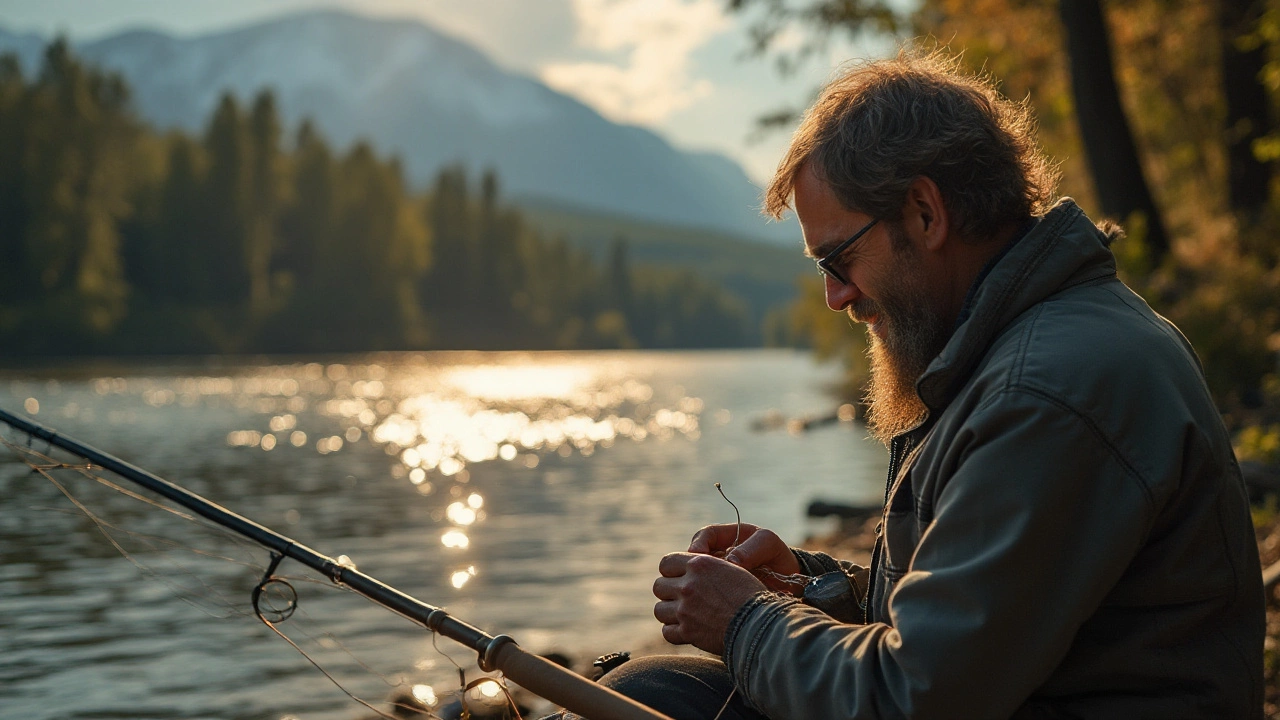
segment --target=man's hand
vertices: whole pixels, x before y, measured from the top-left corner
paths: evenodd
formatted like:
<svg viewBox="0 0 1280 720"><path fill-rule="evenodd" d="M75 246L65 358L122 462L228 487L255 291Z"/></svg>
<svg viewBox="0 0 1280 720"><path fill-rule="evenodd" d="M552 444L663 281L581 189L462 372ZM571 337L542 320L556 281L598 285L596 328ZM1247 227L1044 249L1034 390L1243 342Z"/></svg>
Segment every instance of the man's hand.
<svg viewBox="0 0 1280 720"><path fill-rule="evenodd" d="M671 644L691 644L705 651L717 654L722 654L726 630L738 609L756 593L767 588L756 577L741 567L708 554L672 553L663 557L659 566L661 577L654 582L653 592L660 601L655 605L654 615L663 624L662 635Z"/></svg>
<svg viewBox="0 0 1280 720"><path fill-rule="evenodd" d="M781 575L793 575L801 572L800 564L791 550L774 531L743 523L739 537L738 524L709 525L699 530L694 536L689 547L688 553L714 555L750 571L764 582L770 590L792 593L793 587L762 571L768 570ZM733 547L736 536L739 544Z"/></svg>

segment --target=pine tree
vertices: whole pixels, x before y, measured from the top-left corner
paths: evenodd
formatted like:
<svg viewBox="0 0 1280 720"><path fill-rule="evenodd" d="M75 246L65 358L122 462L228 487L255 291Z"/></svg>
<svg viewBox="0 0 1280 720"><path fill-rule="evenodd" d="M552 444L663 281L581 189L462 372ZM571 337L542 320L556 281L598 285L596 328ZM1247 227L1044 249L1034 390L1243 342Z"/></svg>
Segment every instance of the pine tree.
<svg viewBox="0 0 1280 720"><path fill-rule="evenodd" d="M203 192L204 178L204 164L203 149L188 137L179 135L170 140L168 171L163 186L154 262L156 268L154 285L158 298L168 301L188 305L207 299L214 292L208 282L207 269L204 264L206 254L201 244L205 239L192 231L193 219L201 217L205 199Z"/></svg>
<svg viewBox="0 0 1280 720"><path fill-rule="evenodd" d="M0 57L0 258L5 258L0 264L0 304L12 306L31 302L38 286L32 281L35 276L30 270L24 237L28 219L28 210L24 195L26 133L28 120L26 100L26 86L16 55L8 54ZM4 321L0 320L0 332Z"/></svg>
<svg viewBox="0 0 1280 720"><path fill-rule="evenodd" d="M292 165L291 190L288 194L288 203L281 214L277 249L274 255L273 269L288 276L293 285L301 291L313 282L318 262L322 256L331 255L336 217L336 172L335 163L327 143L309 120L304 120L297 131Z"/></svg>
<svg viewBox="0 0 1280 720"><path fill-rule="evenodd" d="M72 56L65 39L50 44L38 81L28 94L23 170L23 200L29 213L23 234L28 270L51 301L52 322L80 323L91 334L104 335L123 317L127 287L120 255L119 220L129 211L130 161L137 137L136 122L129 111L127 90L119 77L86 69Z"/></svg>
<svg viewBox="0 0 1280 720"><path fill-rule="evenodd" d="M249 304L252 317L262 317L268 312L271 298L271 269L273 253L277 244L277 224L285 199L284 161L280 146L280 125L273 94L269 91L263 91L255 99L248 120L249 153L251 158L248 176L249 193L244 233L246 269L249 281Z"/></svg>
<svg viewBox="0 0 1280 720"><path fill-rule="evenodd" d="M251 202L251 147L240 108L233 95L224 94L213 116L205 137L205 150L209 159L209 167L204 186L204 210L198 226L202 265L206 268L204 276L197 279L196 294L205 303L238 307L250 300L251 282L249 270L247 228Z"/></svg>
<svg viewBox="0 0 1280 720"><path fill-rule="evenodd" d="M432 239L433 267L420 284L420 295L433 317L448 334L464 334L468 326L472 326L470 309L475 290L472 280L476 225L465 170L459 166L443 169L438 175L426 206L425 224Z"/></svg>

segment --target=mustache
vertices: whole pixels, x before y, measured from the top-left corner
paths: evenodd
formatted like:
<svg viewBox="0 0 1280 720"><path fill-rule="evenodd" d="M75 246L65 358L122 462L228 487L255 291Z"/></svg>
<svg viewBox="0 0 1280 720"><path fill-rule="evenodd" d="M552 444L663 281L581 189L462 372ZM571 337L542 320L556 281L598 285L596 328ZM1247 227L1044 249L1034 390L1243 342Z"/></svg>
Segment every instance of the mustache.
<svg viewBox="0 0 1280 720"><path fill-rule="evenodd" d="M846 309L847 314L854 322L865 322L871 318L882 317L882 309L879 304L869 298L863 297L851 304Z"/></svg>

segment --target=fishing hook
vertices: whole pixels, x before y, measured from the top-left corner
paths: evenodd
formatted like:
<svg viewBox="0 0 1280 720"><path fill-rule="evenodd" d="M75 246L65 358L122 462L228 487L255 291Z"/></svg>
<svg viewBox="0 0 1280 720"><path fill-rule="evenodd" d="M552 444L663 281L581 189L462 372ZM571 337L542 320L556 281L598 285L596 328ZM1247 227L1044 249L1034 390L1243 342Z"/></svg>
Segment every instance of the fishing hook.
<svg viewBox="0 0 1280 720"><path fill-rule="evenodd" d="M741 515L739 510L735 503L729 499L722 489L721 483L717 482L713 485L724 500L732 506L735 512L736 523L735 532L735 536L732 549L738 546L741 535Z"/></svg>

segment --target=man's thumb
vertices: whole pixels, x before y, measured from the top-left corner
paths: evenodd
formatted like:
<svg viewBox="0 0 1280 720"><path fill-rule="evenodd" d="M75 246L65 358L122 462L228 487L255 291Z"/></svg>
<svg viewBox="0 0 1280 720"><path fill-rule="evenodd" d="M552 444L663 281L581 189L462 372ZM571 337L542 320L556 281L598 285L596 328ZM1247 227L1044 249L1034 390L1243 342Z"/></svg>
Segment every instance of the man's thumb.
<svg viewBox="0 0 1280 720"><path fill-rule="evenodd" d="M746 569L750 570L761 564L760 554L761 548L761 540L765 535L761 533L755 533L734 548L725 556L725 560Z"/></svg>

